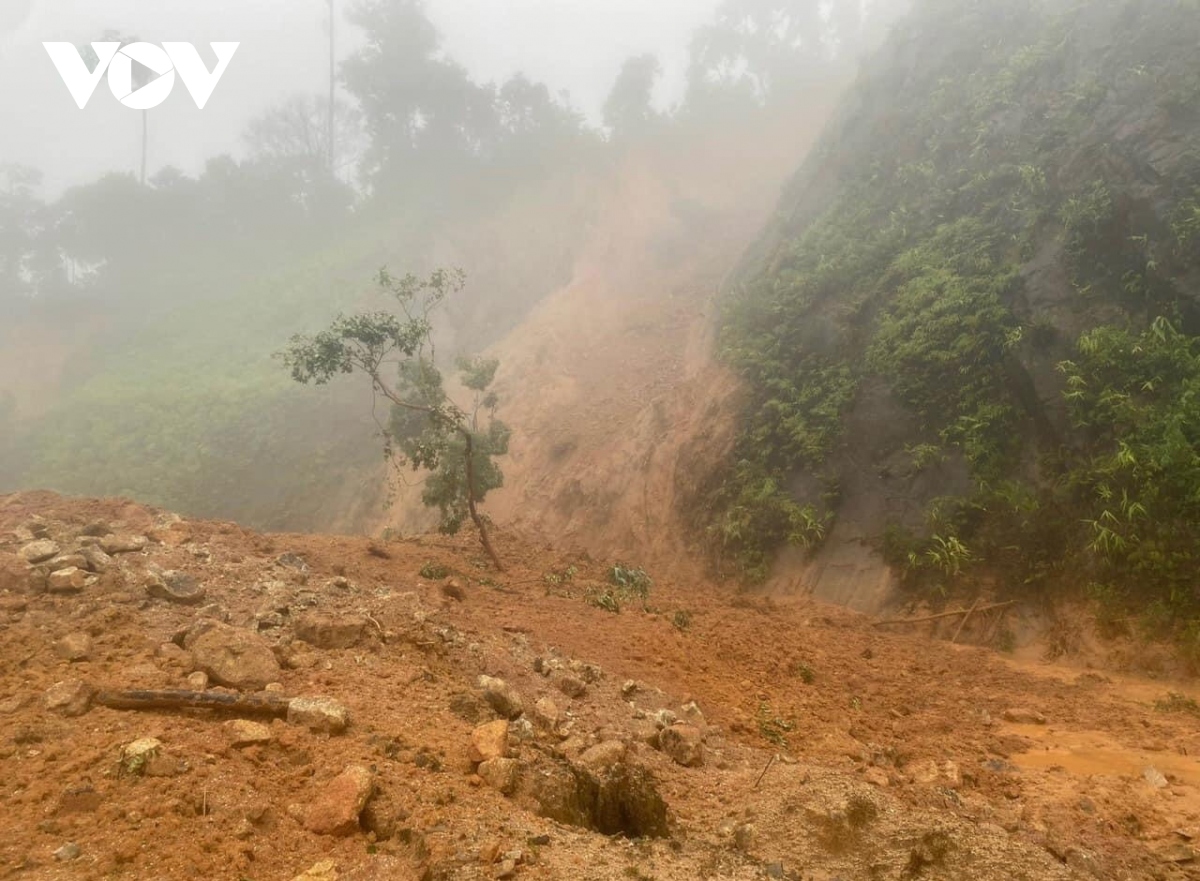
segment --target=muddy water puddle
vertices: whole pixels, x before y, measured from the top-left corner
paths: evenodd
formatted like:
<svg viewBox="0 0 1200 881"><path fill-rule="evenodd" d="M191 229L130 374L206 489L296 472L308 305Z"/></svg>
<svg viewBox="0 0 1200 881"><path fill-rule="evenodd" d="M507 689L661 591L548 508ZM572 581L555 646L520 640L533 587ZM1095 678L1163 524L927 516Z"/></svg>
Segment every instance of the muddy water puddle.
<svg viewBox="0 0 1200 881"><path fill-rule="evenodd" d="M1013 732L1037 743L1033 749L1011 757L1011 762L1026 770L1057 768L1075 776L1141 777L1148 767L1153 769L1185 785L1200 787L1200 757L1183 755L1174 752L1141 750L1126 747L1104 733L1093 731L1065 731L1039 726L1014 725L1009 727Z"/></svg>

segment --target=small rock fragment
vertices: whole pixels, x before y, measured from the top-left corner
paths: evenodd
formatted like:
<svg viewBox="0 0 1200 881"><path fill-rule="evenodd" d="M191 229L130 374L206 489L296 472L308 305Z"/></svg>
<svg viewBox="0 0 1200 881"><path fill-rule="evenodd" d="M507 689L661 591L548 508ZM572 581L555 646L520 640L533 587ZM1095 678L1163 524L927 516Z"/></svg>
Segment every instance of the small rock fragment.
<svg viewBox="0 0 1200 881"><path fill-rule="evenodd" d="M45 694L43 699L46 709L64 716L73 717L81 716L88 711L92 695L91 689L82 682L75 680L68 680L54 684Z"/></svg>
<svg viewBox="0 0 1200 881"><path fill-rule="evenodd" d="M237 748L269 743L272 739L271 729L266 725L255 721L235 719L224 723L223 727L230 746Z"/></svg>
<svg viewBox="0 0 1200 881"><path fill-rule="evenodd" d="M515 759L501 757L488 759L479 765L478 774L490 787L506 795L510 794L515 790L518 779L519 762Z"/></svg>
<svg viewBox="0 0 1200 881"><path fill-rule="evenodd" d="M101 539L100 546L106 554L112 555L141 552L150 544L148 538L144 536L114 535L108 535Z"/></svg>
<svg viewBox="0 0 1200 881"><path fill-rule="evenodd" d="M47 561L59 555L60 551L59 545L53 541L47 539L43 539L26 544L19 552L19 556L29 564L33 565Z"/></svg>
<svg viewBox="0 0 1200 881"><path fill-rule="evenodd" d="M186 573L170 570L162 573L161 577L152 579L147 585L147 592L149 596L184 605L195 605L203 602L206 597L206 590L198 582L196 578Z"/></svg>
<svg viewBox="0 0 1200 881"><path fill-rule="evenodd" d="M49 572L53 572L69 568L90 569L88 561L84 555L77 553L76 554L58 555L44 565Z"/></svg>
<svg viewBox="0 0 1200 881"><path fill-rule="evenodd" d="M83 570L76 567L70 567L50 573L47 579L47 588L51 593L62 594L69 594L81 592L87 583L87 573Z"/></svg>
<svg viewBox="0 0 1200 881"><path fill-rule="evenodd" d="M523 714L524 706L521 696L504 680L484 675L479 677L478 686L482 691L485 699L499 715L509 719L514 719Z"/></svg>
<svg viewBox="0 0 1200 881"><path fill-rule="evenodd" d="M753 848L757 835L757 830L753 824L746 823L738 826L734 833L734 844L736 849L745 854L749 854Z"/></svg>
<svg viewBox="0 0 1200 881"><path fill-rule="evenodd" d="M678 764L687 767L697 767L703 764L702 732L693 726L682 724L676 724L662 730L659 740L661 750Z"/></svg>
<svg viewBox="0 0 1200 881"><path fill-rule="evenodd" d="M568 697L577 699L582 697L586 694L587 688L587 684L581 679L577 677L569 675L564 675L558 680L557 685L560 690Z"/></svg>
<svg viewBox="0 0 1200 881"><path fill-rule="evenodd" d="M1027 708L1011 708L1004 711L1003 718L1008 722L1015 724L1038 725L1043 725L1047 724L1047 720L1045 716L1034 710Z"/></svg>
<svg viewBox="0 0 1200 881"><path fill-rule="evenodd" d="M337 615L325 615L314 613L308 613L297 619L294 625L294 631L297 638L317 648L329 650L350 648L362 641L366 632L368 622L362 616Z"/></svg>
<svg viewBox="0 0 1200 881"><path fill-rule="evenodd" d="M69 634L56 642L54 646L55 653L61 658L69 662L80 662L88 660L93 650L92 639L85 633L77 633Z"/></svg>
<svg viewBox="0 0 1200 881"><path fill-rule="evenodd" d="M304 820L304 827L315 834L328 835L348 835L358 830L360 817L373 791L374 783L372 772L366 767L359 765L351 765L329 782L308 808Z"/></svg>
<svg viewBox="0 0 1200 881"><path fill-rule="evenodd" d="M561 712L553 700L548 697L542 697L535 702L532 713L534 723L540 728L553 733L557 732L561 719Z"/></svg>
<svg viewBox="0 0 1200 881"><path fill-rule="evenodd" d="M72 861L78 858L81 854L81 849L75 842L69 842L54 851L54 858L60 861Z"/></svg>
<svg viewBox="0 0 1200 881"><path fill-rule="evenodd" d="M628 700L634 697L639 692L639 684L634 680L628 680L623 683L621 690L622 697Z"/></svg>
<svg viewBox="0 0 1200 881"><path fill-rule="evenodd" d="M1157 789L1161 789L1168 786L1168 781L1165 776L1154 767L1147 767L1143 772L1143 777L1148 784Z"/></svg>
<svg viewBox="0 0 1200 881"><path fill-rule="evenodd" d="M580 764L592 771L598 773L606 772L623 761L627 752L627 747L622 741L610 740L598 744L584 751L578 760Z"/></svg>
<svg viewBox="0 0 1200 881"><path fill-rule="evenodd" d="M883 769L876 767L870 767L865 773L865 778L867 782L875 786L883 788L888 786L890 781L888 775Z"/></svg>
<svg viewBox="0 0 1200 881"><path fill-rule="evenodd" d="M303 873L295 877L292 881L338 881L339 877L336 864L333 860L326 860L315 864Z"/></svg>
<svg viewBox="0 0 1200 881"><path fill-rule="evenodd" d="M506 756L509 748L509 722L505 720L497 720L477 727L472 733L468 754L472 762L481 763L489 760Z"/></svg>
<svg viewBox="0 0 1200 881"><path fill-rule="evenodd" d="M124 772L130 775L137 776L145 774L148 766L152 760L161 754L162 744L157 738L147 737L133 742L125 747L122 754L122 759Z"/></svg>
<svg viewBox="0 0 1200 881"><path fill-rule="evenodd" d="M209 680L208 675L202 671L197 671L190 674L187 678L187 683L190 689L196 691L203 691L208 688Z"/></svg>
<svg viewBox="0 0 1200 881"><path fill-rule="evenodd" d="M79 550L79 555L85 559L86 563L86 568L95 573L100 573L104 571L114 564L113 558L97 546L85 546Z"/></svg>
<svg viewBox="0 0 1200 881"><path fill-rule="evenodd" d="M315 731L333 734L339 734L345 731L350 721L349 714L346 708L334 701L326 698L294 698L289 702L287 720L291 724L303 726Z"/></svg>
<svg viewBox="0 0 1200 881"><path fill-rule="evenodd" d="M448 598L460 602L466 601L466 593L458 580L452 578L442 584L440 589L442 594Z"/></svg>

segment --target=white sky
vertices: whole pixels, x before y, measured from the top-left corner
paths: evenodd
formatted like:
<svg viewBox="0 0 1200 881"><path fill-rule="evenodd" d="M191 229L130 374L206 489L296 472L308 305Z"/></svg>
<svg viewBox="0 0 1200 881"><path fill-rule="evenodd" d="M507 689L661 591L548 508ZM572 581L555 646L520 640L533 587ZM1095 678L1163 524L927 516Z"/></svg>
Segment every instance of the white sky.
<svg viewBox="0 0 1200 881"><path fill-rule="evenodd" d="M212 65L208 41L239 41L242 45L205 111L198 111L180 83L166 103L150 112L150 171L170 163L195 172L208 156L237 148L239 132L258 111L293 91L321 92L326 86L326 0L0 0L0 162L19 162L43 169L50 190L91 179L107 170L133 171L140 162L141 113L119 106L103 80L85 111L78 110L40 43L47 41L87 42L109 28L150 40L195 42ZM500 80L520 70L554 90L569 90L575 104L595 119L622 61L634 53L656 52L668 73L660 100L667 103L680 97L690 33L710 18L719 0L426 0L430 16L444 35L447 52L482 80ZM354 37L343 27L347 49Z"/></svg>

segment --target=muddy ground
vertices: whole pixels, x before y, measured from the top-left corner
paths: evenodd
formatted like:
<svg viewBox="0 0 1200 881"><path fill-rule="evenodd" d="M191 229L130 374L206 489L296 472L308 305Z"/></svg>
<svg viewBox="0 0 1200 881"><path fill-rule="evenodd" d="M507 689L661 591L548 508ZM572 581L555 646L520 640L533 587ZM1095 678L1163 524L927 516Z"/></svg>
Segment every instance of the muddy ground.
<svg viewBox="0 0 1200 881"><path fill-rule="evenodd" d="M532 879L1139 879L1200 877L1189 841L1200 832L1200 711L1185 685L1011 659L803 600L741 596L727 587L656 579L647 596L611 585L611 561L571 557L499 536L507 572L490 572L469 538L376 542L363 538L256 534L228 523L192 522L123 501L85 501L29 492L0 499L0 878L460 879L509 877ZM246 711L112 709L87 700L91 689L198 689L214 693L329 698L349 711L349 726L339 734ZM96 546L114 549L70 573L61 560L28 564L20 554L37 541L52 541L59 557ZM507 716L507 741L477 750ZM247 676L240 689L218 685L221 676ZM127 748L147 737L156 740L141 757ZM222 638L218 662L203 650Z"/></svg>

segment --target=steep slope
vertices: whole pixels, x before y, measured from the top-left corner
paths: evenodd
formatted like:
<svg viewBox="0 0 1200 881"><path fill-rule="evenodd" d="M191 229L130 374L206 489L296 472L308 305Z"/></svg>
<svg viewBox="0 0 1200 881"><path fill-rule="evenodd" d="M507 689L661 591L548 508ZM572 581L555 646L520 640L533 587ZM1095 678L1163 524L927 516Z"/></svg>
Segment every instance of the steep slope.
<svg viewBox="0 0 1200 881"><path fill-rule="evenodd" d="M498 520L604 556L615 556L694 573L707 564L695 544L692 504L706 478L729 451L738 383L712 358L718 290L767 218L781 182L817 134L828 110L820 95L801 106L781 109L777 117L726 133L686 127L630 151L604 199L568 284L545 299L523 324L492 350L502 363L496 386L502 401L500 415L514 429L511 453L505 463L506 487L488 500L488 511Z"/></svg>
<svg viewBox="0 0 1200 881"><path fill-rule="evenodd" d="M792 183L777 218L738 280L721 343L748 386L749 400L726 476L711 496L713 535L732 571L870 609L886 602L901 570L909 581L949 590L962 580L1023 590L1075 586L1187 621L1197 612L1190 582L1197 536L1197 414L1191 402L1199 375L1196 265L1200 116L1199 21L1191 4L1113 0L1084 4L1039 0L1008 3L926 0L900 26L866 69L829 130Z"/></svg>

